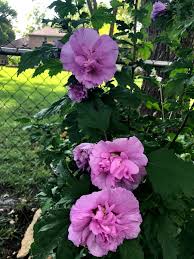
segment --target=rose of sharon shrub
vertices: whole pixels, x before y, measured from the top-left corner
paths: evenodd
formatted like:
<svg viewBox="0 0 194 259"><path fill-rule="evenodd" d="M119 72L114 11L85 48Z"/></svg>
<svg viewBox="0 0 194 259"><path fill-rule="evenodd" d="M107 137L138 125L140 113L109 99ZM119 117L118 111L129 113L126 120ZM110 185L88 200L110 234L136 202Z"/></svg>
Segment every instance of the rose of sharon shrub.
<svg viewBox="0 0 194 259"><path fill-rule="evenodd" d="M68 95L71 100L79 103L80 102L86 98L87 98L87 89L81 84L73 84L75 85L70 85L68 88Z"/></svg>
<svg viewBox="0 0 194 259"><path fill-rule="evenodd" d="M91 169L91 180L94 185L101 189L113 187L122 187L130 190L134 190L139 184L142 180L146 173L145 168L147 164L148 160L144 153L144 149L142 143L135 137L128 138L130 139L124 138L116 139L111 142L109 141L101 141L95 145L90 156L90 160L89 162Z"/></svg>
<svg viewBox="0 0 194 259"><path fill-rule="evenodd" d="M105 82L111 79L114 75L116 71L116 62L118 55L118 46L116 42L111 39L108 35L99 36L96 30L88 28L81 28L74 32L67 43L62 47L60 58L62 63L65 70L70 71L74 74L76 78L80 83L84 84L86 88L92 88Z"/></svg>
<svg viewBox="0 0 194 259"><path fill-rule="evenodd" d="M89 157L91 153L92 149L94 146L94 144L88 143L82 143L74 148L73 152L74 160L79 169L85 170L89 170Z"/></svg>
<svg viewBox="0 0 194 259"><path fill-rule="evenodd" d="M87 246L91 254L98 257L104 256L110 251L116 251L117 247L122 243L124 239L136 239L140 231L140 225L142 221L139 209L139 204L132 192L122 188L116 188L114 189L109 189L82 196L74 205L71 210L70 216L71 224L69 228L69 232L68 239L72 241L77 246Z"/></svg>
<svg viewBox="0 0 194 259"><path fill-rule="evenodd" d="M162 14L166 11L167 5L161 2L162 1L158 1L153 4L153 8L152 11L151 16L153 20L156 20L157 17Z"/></svg>

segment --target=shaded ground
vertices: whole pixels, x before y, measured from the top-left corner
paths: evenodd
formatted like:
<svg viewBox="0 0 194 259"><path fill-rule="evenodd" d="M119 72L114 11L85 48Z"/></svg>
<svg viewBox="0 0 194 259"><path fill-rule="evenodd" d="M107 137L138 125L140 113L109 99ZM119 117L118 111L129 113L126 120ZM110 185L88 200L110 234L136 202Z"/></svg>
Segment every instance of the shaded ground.
<svg viewBox="0 0 194 259"><path fill-rule="evenodd" d="M0 67L0 156L0 230L0 258L14 258L13 252L17 249L25 228L31 219L33 213L32 210L35 205L34 198L35 194L47 179L48 173L45 169L39 162L36 153L38 147L30 145L28 134L22 129L27 124L17 121L24 117L31 117L38 111L43 108L47 107L54 101L64 94L65 90L63 86L67 78L67 73L62 73L56 77L50 78L47 73L32 79L33 70L29 70L18 77L16 68ZM3 200L13 200L15 203L5 208L3 204Z"/></svg>
<svg viewBox="0 0 194 259"><path fill-rule="evenodd" d="M25 199L25 196L18 198L14 195L10 196L8 193L0 196L0 227L0 258L4 259L5 258L16 258L17 253L20 246L21 240L26 229L26 228L30 223L32 219L36 205L36 204L32 202L32 199L28 200Z"/></svg>

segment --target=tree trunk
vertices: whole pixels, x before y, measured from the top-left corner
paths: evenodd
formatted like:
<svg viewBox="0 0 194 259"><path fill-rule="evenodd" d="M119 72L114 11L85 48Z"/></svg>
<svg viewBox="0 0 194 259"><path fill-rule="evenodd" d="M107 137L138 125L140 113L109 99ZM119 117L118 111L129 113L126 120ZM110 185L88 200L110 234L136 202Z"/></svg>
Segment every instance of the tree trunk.
<svg viewBox="0 0 194 259"><path fill-rule="evenodd" d="M164 61L171 61L173 60L175 56L170 51L169 47L163 43L157 43L155 45L150 58L151 60ZM145 92L146 93L155 98L159 100L160 96L159 89L156 89L158 88L152 86L149 81L145 80L144 80L142 88ZM148 30L148 37L149 41L153 42L158 35L159 35L160 31L156 26L154 22L152 22L152 23ZM165 73L163 72L161 72L161 68L160 67L156 67L157 75L165 79ZM151 1L149 0L142 0L142 5L144 5L149 2ZM153 3L155 2L154 0Z"/></svg>
<svg viewBox="0 0 194 259"><path fill-rule="evenodd" d="M152 53L150 59L154 60L167 61L172 61L176 58L175 54L171 52L168 46L163 43L157 43L155 45ZM149 81L144 80L142 88L145 92L146 93L155 98L159 100L160 96L159 89L156 88L151 85ZM152 43L153 42L155 38L159 35L160 31L156 26L154 22L152 22L152 23L148 30L149 39ZM187 38L182 41L182 45L183 49L188 48L192 48L194 43L194 34L193 32L189 32ZM164 70L159 67L156 68L157 74L157 75L163 78L163 81L166 77L166 74L160 70ZM143 5L151 1L149 0L142 0L141 3ZM165 0L162 2L170 2ZM153 4L156 1L152 0Z"/></svg>

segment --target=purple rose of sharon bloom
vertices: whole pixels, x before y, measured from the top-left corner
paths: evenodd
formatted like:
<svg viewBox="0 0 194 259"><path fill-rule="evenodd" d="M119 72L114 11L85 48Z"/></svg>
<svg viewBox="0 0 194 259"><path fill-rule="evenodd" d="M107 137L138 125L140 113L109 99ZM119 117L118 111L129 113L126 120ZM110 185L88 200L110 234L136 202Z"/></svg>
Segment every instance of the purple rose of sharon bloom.
<svg viewBox="0 0 194 259"><path fill-rule="evenodd" d="M153 4L153 9L151 15L152 19L155 20L156 20L157 17L165 12L166 10L167 5L161 2L162 1L158 1Z"/></svg>
<svg viewBox="0 0 194 259"><path fill-rule="evenodd" d="M74 148L73 152L74 160L76 163L78 168L84 170L88 170L88 172L90 168L89 165L89 157L91 153L92 149L94 145L95 144L87 143L82 143Z"/></svg>
<svg viewBox="0 0 194 259"><path fill-rule="evenodd" d="M84 99L87 98L87 89L81 84L76 84L74 85L70 85L68 88L68 95L71 100L79 103L80 102Z"/></svg>
<svg viewBox="0 0 194 259"><path fill-rule="evenodd" d="M69 228L69 232L68 239L72 241L77 246L87 246L88 250L93 256L100 257L107 255L109 251L116 251L117 247L126 239L136 239L140 231L140 226L142 219L139 209L139 204L133 193L125 189L119 187L114 189L108 189L97 192L93 192L92 194L82 196L73 206L70 213L71 224Z"/></svg>
<svg viewBox="0 0 194 259"><path fill-rule="evenodd" d="M94 185L101 189L115 187L122 187L130 190L134 190L139 185L146 173L145 168L147 164L148 160L144 153L144 148L141 142L135 137L130 137L129 139L125 138L116 139L111 142L109 141L101 141L94 146L91 153L89 162L91 170L91 180Z"/></svg>
<svg viewBox="0 0 194 259"><path fill-rule="evenodd" d="M104 35L100 36L96 30L88 28L81 28L74 32L74 33L69 40L62 48L60 59L63 64L64 69L73 73L78 81L83 84L87 88L92 88L103 83L103 82L111 79L114 75L116 71L116 62L118 55L118 46L116 42L111 39L108 35Z"/></svg>

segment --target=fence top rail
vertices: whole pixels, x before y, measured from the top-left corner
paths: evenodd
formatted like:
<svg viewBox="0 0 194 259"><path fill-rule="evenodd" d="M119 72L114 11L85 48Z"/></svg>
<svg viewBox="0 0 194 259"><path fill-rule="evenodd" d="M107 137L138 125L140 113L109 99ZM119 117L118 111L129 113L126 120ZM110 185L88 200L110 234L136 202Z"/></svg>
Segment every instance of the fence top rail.
<svg viewBox="0 0 194 259"><path fill-rule="evenodd" d="M32 51L32 49L13 48L7 47L0 47L0 55L6 55L21 56L21 55L26 53ZM173 63L169 61L147 60L146 60L143 62L147 65L149 65L157 67L162 67L169 66Z"/></svg>
<svg viewBox="0 0 194 259"><path fill-rule="evenodd" d="M32 49L15 48L13 47L14 48L8 47L0 47L0 55L14 55L16 56L21 55L27 52L32 51Z"/></svg>

